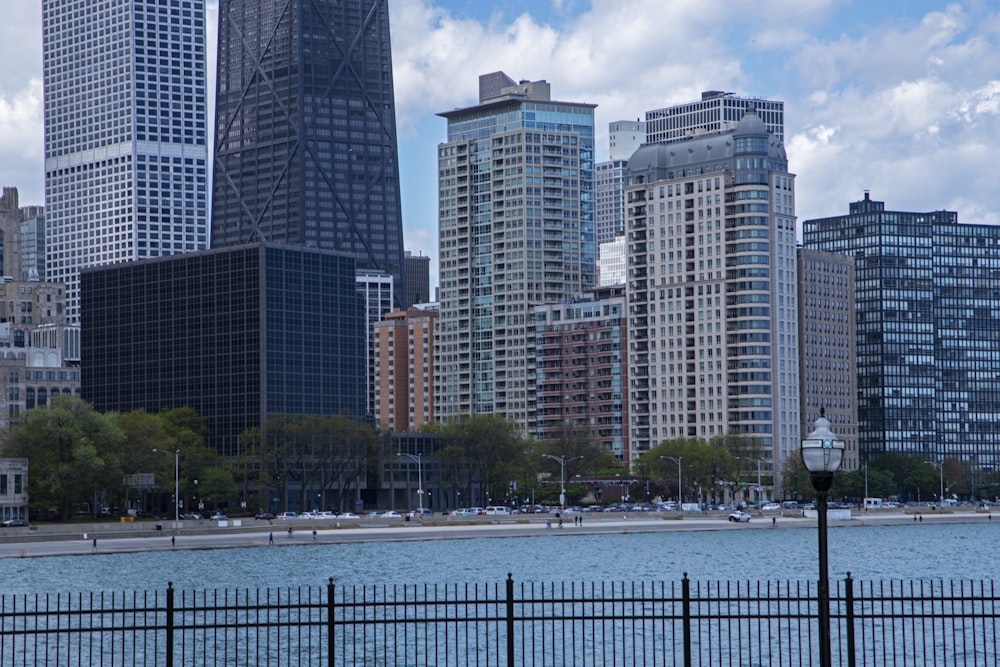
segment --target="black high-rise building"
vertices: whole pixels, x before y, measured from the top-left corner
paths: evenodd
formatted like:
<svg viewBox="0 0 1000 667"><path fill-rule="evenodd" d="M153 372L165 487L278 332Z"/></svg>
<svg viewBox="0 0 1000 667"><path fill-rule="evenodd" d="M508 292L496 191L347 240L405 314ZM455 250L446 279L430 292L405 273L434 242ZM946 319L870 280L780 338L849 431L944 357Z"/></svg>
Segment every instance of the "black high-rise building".
<svg viewBox="0 0 1000 667"><path fill-rule="evenodd" d="M81 273L82 396L100 412L144 409L150 412L190 406L206 419L210 428L208 443L227 456L239 453L239 436L249 428L259 428L271 414L303 414L365 416L365 308L357 289L354 258L340 253L276 244L250 244L85 269Z"/></svg>
<svg viewBox="0 0 1000 667"><path fill-rule="evenodd" d="M355 256L358 268L379 270L393 275L395 299L402 307L406 294L388 9L388 0L220 0L212 225L212 248L258 241L287 243L346 252Z"/></svg>

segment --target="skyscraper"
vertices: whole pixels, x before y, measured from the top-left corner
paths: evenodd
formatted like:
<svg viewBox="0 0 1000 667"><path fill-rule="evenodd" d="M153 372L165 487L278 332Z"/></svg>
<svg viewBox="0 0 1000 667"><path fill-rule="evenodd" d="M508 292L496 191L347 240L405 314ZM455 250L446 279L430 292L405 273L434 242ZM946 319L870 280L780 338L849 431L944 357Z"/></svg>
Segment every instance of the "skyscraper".
<svg viewBox="0 0 1000 667"><path fill-rule="evenodd" d="M981 479L1000 468L1000 298L1000 227L984 224L959 224L957 212L944 210L923 212L890 211L866 192L861 200L850 203L848 214L804 221L804 247L853 256L856 273L858 413L861 463L884 453L912 454L937 462L952 458L968 465L970 480ZM979 494L980 488L971 482L966 492Z"/></svg>
<svg viewBox="0 0 1000 667"><path fill-rule="evenodd" d="M220 0L212 225L212 247L235 245L260 240L344 251L355 256L358 268L392 274L398 304L406 297L392 71L387 0Z"/></svg>
<svg viewBox="0 0 1000 667"><path fill-rule="evenodd" d="M515 82L500 71L480 77L480 104L439 114L448 120L447 141L439 145L440 307L435 356L436 415L440 421L475 413L500 413L528 428L535 423L533 305L562 301L595 285L596 250L592 200L593 192L594 104L552 101L548 82Z"/></svg>
<svg viewBox="0 0 1000 667"><path fill-rule="evenodd" d="M718 91L704 91L700 100L647 111L645 115L646 120L647 140L651 143L666 143L677 141L703 133L712 133L734 129L747 111L755 111L762 121L767 131L780 142L784 142L784 103L779 101L739 96L734 93Z"/></svg>
<svg viewBox="0 0 1000 667"><path fill-rule="evenodd" d="M700 135L676 144L647 144L633 154L627 170L629 339L629 409L632 460L665 439L702 438L732 434L750 437L771 454L776 477L788 453L800 447L794 176L789 173L784 147L755 113L749 112L731 131Z"/></svg>
<svg viewBox="0 0 1000 667"><path fill-rule="evenodd" d="M43 48L47 280L67 284L67 314L70 321L79 321L79 272L82 267L117 263L208 248L207 189L208 162L205 55L205 0L108 0L86 3L68 0L43 0Z"/></svg>

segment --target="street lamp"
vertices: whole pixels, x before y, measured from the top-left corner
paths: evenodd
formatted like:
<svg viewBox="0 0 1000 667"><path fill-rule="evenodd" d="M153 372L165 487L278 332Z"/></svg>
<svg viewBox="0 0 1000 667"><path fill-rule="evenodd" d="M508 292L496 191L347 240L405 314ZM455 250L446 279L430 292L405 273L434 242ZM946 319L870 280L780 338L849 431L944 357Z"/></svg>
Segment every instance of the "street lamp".
<svg viewBox="0 0 1000 667"><path fill-rule="evenodd" d="M678 467L678 505L682 505L682 457L662 456L658 458L665 460L670 460L677 463Z"/></svg>
<svg viewBox="0 0 1000 667"><path fill-rule="evenodd" d="M819 549L819 619L820 663L821 667L832 667L830 625L827 529L827 496L832 485L835 473L841 464L845 448L845 442L837 438L830 429L830 422L825 417L825 410L821 407L820 416L816 421L814 430L801 442L801 453L803 464L810 474L810 480L817 494L816 508L818 517Z"/></svg>
<svg viewBox="0 0 1000 667"><path fill-rule="evenodd" d="M179 526L179 449L174 451L175 459L175 493L174 497L175 515L174 530L176 531ZM158 453L163 453L169 455L169 451L161 450L155 448L151 451Z"/></svg>
<svg viewBox="0 0 1000 667"><path fill-rule="evenodd" d="M762 497L761 468L762 459L758 459L750 457L737 457L738 460L743 460L757 463L757 501L758 505L762 502Z"/></svg>
<svg viewBox="0 0 1000 667"><path fill-rule="evenodd" d="M561 510L565 505L565 480L566 476L565 472L565 468L567 460L571 461L584 458L581 456L577 456L567 459L566 457L547 454L543 454L543 456L552 460L559 462L561 466L561 480L560 503Z"/></svg>
<svg viewBox="0 0 1000 667"><path fill-rule="evenodd" d="M417 462L418 468L418 487L417 491L418 499L418 508L423 508L422 497L424 492L422 486L422 453L413 454L405 453L398 453L398 456L405 456Z"/></svg>
<svg viewBox="0 0 1000 667"><path fill-rule="evenodd" d="M943 507L944 501L944 495L943 475L944 469L943 462L938 462L928 461L932 466L939 470L940 476L940 487L938 503Z"/></svg>

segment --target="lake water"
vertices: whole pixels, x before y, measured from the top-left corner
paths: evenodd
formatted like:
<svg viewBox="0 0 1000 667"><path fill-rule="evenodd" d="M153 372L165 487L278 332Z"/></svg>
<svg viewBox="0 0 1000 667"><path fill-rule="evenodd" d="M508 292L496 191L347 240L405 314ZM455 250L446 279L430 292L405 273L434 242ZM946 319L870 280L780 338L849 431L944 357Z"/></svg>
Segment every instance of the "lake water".
<svg viewBox="0 0 1000 667"><path fill-rule="evenodd" d="M650 533L575 534L570 531L551 531L536 537L507 537L242 548L13 559L0 560L2 593L163 589L170 580L178 590L321 586L332 576L338 585L366 584L500 582L511 572L516 581L678 581L686 571L692 580L760 581L813 580L817 577L817 532L812 528L769 530L674 531ZM996 553L1000 547L1000 522L985 524L932 524L831 528L829 534L830 578L842 579L849 570L856 579L873 580L902 579L993 579L997 577Z"/></svg>

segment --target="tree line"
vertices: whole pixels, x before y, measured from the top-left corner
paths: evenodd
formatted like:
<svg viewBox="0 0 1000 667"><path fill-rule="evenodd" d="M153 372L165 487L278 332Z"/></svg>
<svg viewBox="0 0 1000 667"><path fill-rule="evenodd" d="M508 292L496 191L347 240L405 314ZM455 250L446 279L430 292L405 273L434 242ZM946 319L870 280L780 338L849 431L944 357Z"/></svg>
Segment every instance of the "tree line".
<svg viewBox="0 0 1000 667"><path fill-rule="evenodd" d="M144 411L99 413L79 397L60 395L45 409L32 410L8 429L0 447L0 456L29 459L29 495L33 516L67 520L80 511L96 515L104 508L140 508L149 512L173 515L175 462L179 467L180 508L184 512L201 509L251 513L290 506L347 511L362 492L384 488L387 469L400 470L405 462L391 433L378 430L375 425L342 416L270 415L264 428L249 429L240 436L238 456L223 456L206 444L207 422L189 407L152 414ZM664 441L627 466L596 442L587 430L565 424L542 441L522 437L518 425L500 415L465 415L453 421L425 426L437 445L421 453L425 484L446 494L449 506L517 503L557 504L564 485L567 505L610 500L602 494L609 480L622 480L622 494L634 501L676 498L687 502L756 501L774 485L769 454L751 437L734 435ZM889 454L872 459L863 470L837 473L830 498L856 500L868 495L905 500L940 500L942 482L946 497L992 497L1000 491L1000 481L995 473L981 489L969 489L970 469L956 460L945 460L943 471L916 457ZM786 499L812 499L812 487L796 451L785 463L781 485Z"/></svg>

